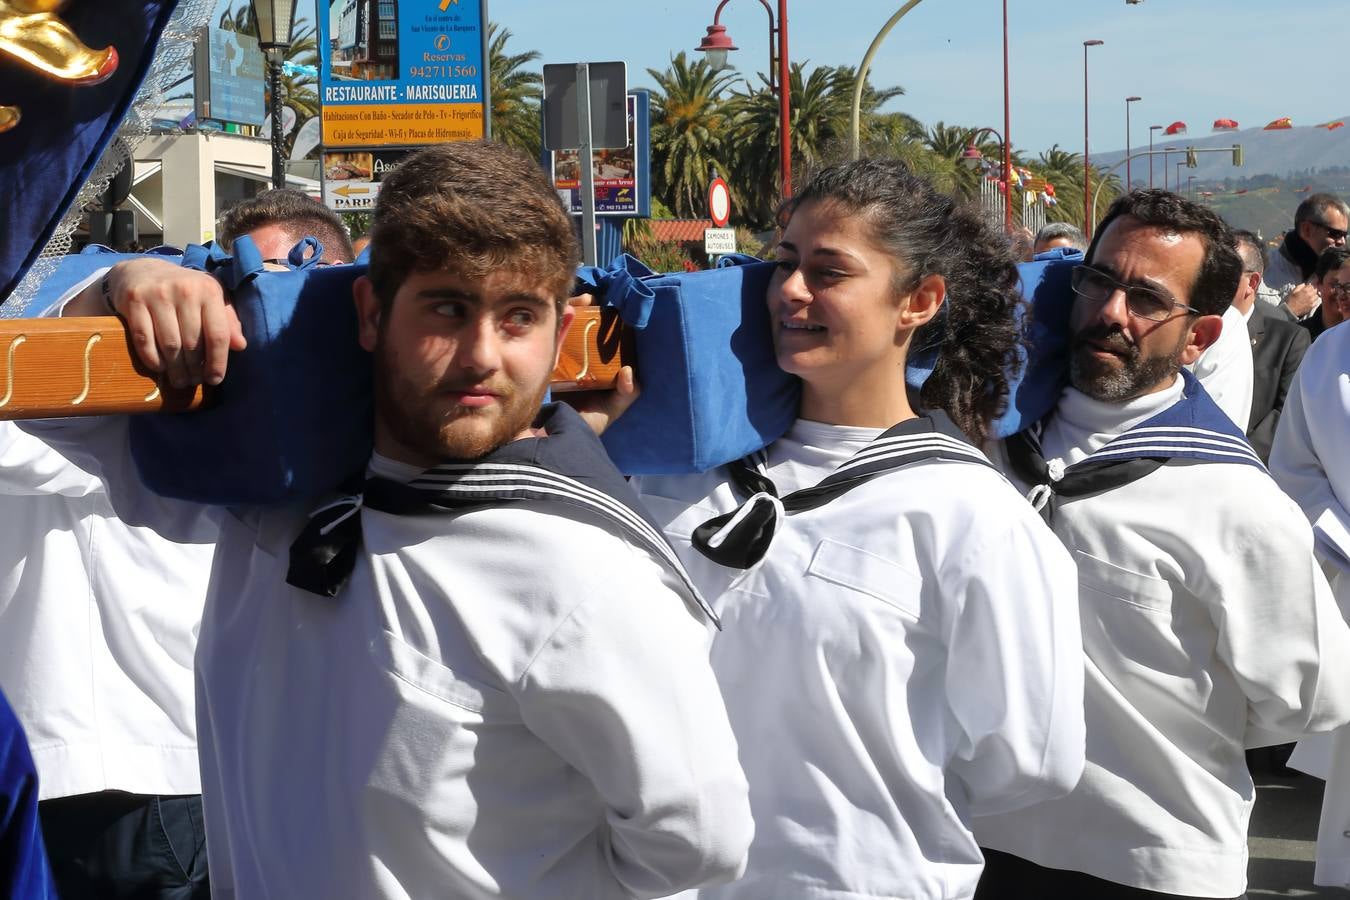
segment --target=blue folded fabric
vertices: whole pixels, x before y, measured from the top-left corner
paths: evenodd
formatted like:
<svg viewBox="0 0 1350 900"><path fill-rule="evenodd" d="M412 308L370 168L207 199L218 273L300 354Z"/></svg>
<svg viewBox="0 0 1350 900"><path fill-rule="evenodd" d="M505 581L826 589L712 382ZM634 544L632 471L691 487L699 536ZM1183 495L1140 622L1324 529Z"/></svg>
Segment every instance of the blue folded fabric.
<svg viewBox="0 0 1350 900"><path fill-rule="evenodd" d="M279 503L327 492L366 464L372 447L372 373L370 356L361 349L350 287L365 265L314 267L304 244L291 254L291 271L264 271L257 250L243 237L229 256L215 247L188 247L183 263L212 272L229 288L250 346L233 356L215 408L191 414L134 417L131 428L133 454L147 485L163 495L227 505ZM607 268L579 270L579 284L616 308L631 329L643 392L631 409L606 432L603 442L621 470L632 475L705 471L772 443L788 429L797 415L800 384L776 366L765 296L774 265L746 259L716 270L668 275L652 273L633 258L621 258ZM994 427L1004 437L1032 424L1053 408L1067 380L1070 273L1078 260L1061 258L1024 263L1021 272L1032 344L1006 411ZM918 386L931 368L931 360L915 359L907 378Z"/></svg>
<svg viewBox="0 0 1350 900"><path fill-rule="evenodd" d="M260 254L246 236L235 240L231 256L215 245L187 247L183 264L212 273L230 290L249 348L233 355L215 407L191 414L133 416L130 431L132 455L147 486L161 495L224 505L268 505L313 496L329 490L365 465L371 453L373 396L370 356L358 345L358 325L351 292L352 283L366 268L354 265L315 267L317 241L308 237L290 253L291 271L264 271Z"/></svg>
<svg viewBox="0 0 1350 900"><path fill-rule="evenodd" d="M636 361L642 373L640 398L601 438L619 470L627 474L671 474L704 471L743 456L781 437L796 419L800 388L798 380L777 367L765 294L775 264L734 256L720 269L657 275L631 256L623 255L605 269L582 269L579 274L580 287L597 293L606 305L614 306L633 333Z"/></svg>

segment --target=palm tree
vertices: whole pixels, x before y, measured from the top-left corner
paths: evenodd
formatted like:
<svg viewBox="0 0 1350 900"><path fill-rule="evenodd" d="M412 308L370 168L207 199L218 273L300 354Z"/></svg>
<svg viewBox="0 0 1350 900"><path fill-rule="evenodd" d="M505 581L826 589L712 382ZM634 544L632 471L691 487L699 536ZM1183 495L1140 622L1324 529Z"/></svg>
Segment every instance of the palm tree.
<svg viewBox="0 0 1350 900"><path fill-rule="evenodd" d="M845 156L851 121L853 91L857 75L853 67L818 66L807 73L804 63L793 63L789 72L791 147L793 171L804 176L811 171ZM737 152L737 171L742 195L753 211L751 221L760 226L771 225L779 191L779 136L780 116L777 96L769 90L767 77L760 74L761 88L735 94L728 103L734 119L730 137ZM866 84L863 92L861 140L874 139L873 115L878 107L904 92L899 86L878 89Z"/></svg>
<svg viewBox="0 0 1350 900"><path fill-rule="evenodd" d="M691 62L682 50L664 71L647 69L658 87L651 95L651 138L653 194L679 217L695 217L703 214L704 196L714 168L721 162L720 172L730 174L723 152L725 133L730 121L721 95L734 77L731 73L715 71L703 57Z"/></svg>
<svg viewBox="0 0 1350 900"><path fill-rule="evenodd" d="M542 93L542 79L538 72L524 71L523 67L537 61L541 54L535 50L514 54L507 54L506 45L513 33L494 21L488 26L491 112L492 130L494 139L526 151L536 158L540 155L541 139L540 105Z"/></svg>

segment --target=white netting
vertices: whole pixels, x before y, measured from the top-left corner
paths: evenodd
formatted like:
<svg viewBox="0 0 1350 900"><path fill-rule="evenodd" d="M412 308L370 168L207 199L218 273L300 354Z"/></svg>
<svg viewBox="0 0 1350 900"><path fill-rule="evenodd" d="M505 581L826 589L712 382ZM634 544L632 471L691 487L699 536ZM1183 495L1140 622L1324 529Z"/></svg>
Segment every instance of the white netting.
<svg viewBox="0 0 1350 900"><path fill-rule="evenodd" d="M39 256L6 303L0 306L0 317L15 317L36 292L42 281L55 271L61 257L70 251L73 234L87 210L97 202L123 163L133 160L136 147L149 132L157 109L162 105L166 90L182 77L182 73L189 67L197 30L207 24L215 5L214 0L181 0L163 31L151 66L116 134Z"/></svg>

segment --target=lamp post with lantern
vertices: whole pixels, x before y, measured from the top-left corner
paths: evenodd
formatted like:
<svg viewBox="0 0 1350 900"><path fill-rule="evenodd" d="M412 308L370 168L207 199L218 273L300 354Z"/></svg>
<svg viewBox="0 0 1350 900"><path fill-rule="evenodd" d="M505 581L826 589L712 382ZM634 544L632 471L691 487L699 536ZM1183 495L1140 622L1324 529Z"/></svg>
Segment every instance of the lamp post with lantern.
<svg viewBox="0 0 1350 900"><path fill-rule="evenodd" d="M266 55L269 72L272 166L272 186L279 189L285 187L285 160L282 118L281 85L282 66L285 55L291 44L291 35L295 4L294 0L251 0L254 20L257 26L259 45Z"/></svg>
<svg viewBox="0 0 1350 900"><path fill-rule="evenodd" d="M769 16L770 34L770 90L778 93L780 122L780 173L782 198L786 199L791 196L790 89L790 77L788 57L787 0L777 0L777 16L767 0L759 0ZM707 54L707 60L715 71L727 67L728 52L739 49L720 23L720 14L730 0L721 0L715 11L713 24L707 27L707 32L696 49Z"/></svg>
<svg viewBox="0 0 1350 900"><path fill-rule="evenodd" d="M1006 139L993 127L984 127L973 132L965 149L962 153L960 159L961 164L973 168L979 168L985 164L985 160L977 145L978 138L984 134L991 134L999 141L1002 173L1000 180L1000 191L1003 196L1005 233L1012 234L1011 182L1011 168L1009 162L1009 153Z"/></svg>

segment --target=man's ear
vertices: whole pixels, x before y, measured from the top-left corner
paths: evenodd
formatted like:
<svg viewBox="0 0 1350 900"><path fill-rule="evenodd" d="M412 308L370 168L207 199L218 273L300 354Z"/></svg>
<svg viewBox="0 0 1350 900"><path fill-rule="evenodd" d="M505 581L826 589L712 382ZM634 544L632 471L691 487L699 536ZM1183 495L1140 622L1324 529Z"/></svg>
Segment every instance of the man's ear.
<svg viewBox="0 0 1350 900"><path fill-rule="evenodd" d="M903 303L897 324L899 329L911 332L928 322L938 314L946 294L945 280L941 275L931 274L924 277Z"/></svg>
<svg viewBox="0 0 1350 900"><path fill-rule="evenodd" d="M1224 326L1221 315L1205 315L1197 318L1188 332L1179 360L1182 365L1189 365L1195 362L1207 348L1213 345L1219 337Z"/></svg>
<svg viewBox="0 0 1350 900"><path fill-rule="evenodd" d="M359 343L368 352L373 352L377 342L381 317L381 304L370 279L366 276L359 276L353 284L353 298L358 316L359 334Z"/></svg>
<svg viewBox="0 0 1350 900"><path fill-rule="evenodd" d="M575 309L572 304L566 302L559 317L557 334L555 340L555 353L553 363L555 370L559 362L563 343L575 317Z"/></svg>

